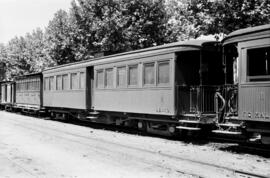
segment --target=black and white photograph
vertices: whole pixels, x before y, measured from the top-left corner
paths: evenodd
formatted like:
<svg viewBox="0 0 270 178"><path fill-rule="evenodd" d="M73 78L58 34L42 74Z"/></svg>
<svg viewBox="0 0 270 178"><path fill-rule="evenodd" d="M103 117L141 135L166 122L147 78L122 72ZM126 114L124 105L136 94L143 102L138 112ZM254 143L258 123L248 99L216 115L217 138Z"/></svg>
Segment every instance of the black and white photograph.
<svg viewBox="0 0 270 178"><path fill-rule="evenodd" d="M270 0L0 0L0 178L270 178Z"/></svg>

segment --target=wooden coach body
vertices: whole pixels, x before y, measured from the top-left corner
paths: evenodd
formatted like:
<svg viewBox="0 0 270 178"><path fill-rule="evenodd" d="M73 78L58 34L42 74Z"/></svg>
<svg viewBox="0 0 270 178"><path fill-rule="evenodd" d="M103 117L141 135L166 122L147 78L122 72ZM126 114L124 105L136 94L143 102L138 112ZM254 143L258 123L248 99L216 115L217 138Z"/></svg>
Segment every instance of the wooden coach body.
<svg viewBox="0 0 270 178"><path fill-rule="evenodd" d="M143 118L143 115L162 116L167 116L171 118L175 118L179 115L192 112L197 117L204 108L199 104L205 102L207 97L209 100L207 113L215 114L214 107L214 89L211 94L200 97L203 85L213 85L222 82L222 80L217 81L211 80L220 77L220 74L216 74L215 70L222 71L216 61L221 62L220 56L216 55L211 55L218 53L219 42L194 40L195 41L180 42L139 50L102 57L80 62L58 66L48 69L43 72L44 90L44 107L53 109L57 112L65 111L63 113L74 111L97 111L102 114L107 113L121 115L124 119L126 114L132 114L139 115ZM188 93L181 93L183 88ZM195 91L193 86L197 86ZM176 118L173 122L177 122Z"/></svg>
<svg viewBox="0 0 270 178"><path fill-rule="evenodd" d="M240 120L255 121L270 122L270 25L265 25L256 27L239 30L234 32L230 34L224 39L223 43L225 48L229 48L231 46L237 46L237 54L234 55L238 58L238 91L239 95L238 97L239 101L238 105L239 105L238 115Z"/></svg>
<svg viewBox="0 0 270 178"><path fill-rule="evenodd" d="M16 101L14 107L14 108L27 110L32 109L37 110L41 109L43 101L43 90L42 88L43 84L42 73L35 73L33 74L25 75L16 77L15 79L16 85Z"/></svg>
<svg viewBox="0 0 270 178"><path fill-rule="evenodd" d="M95 61L94 66L94 80L93 109L100 111L106 111L155 115L166 115L174 118L178 115L183 115L189 113L196 115L205 111L200 106L204 101L200 100L200 89L206 85L215 85L222 84L224 76L222 72L221 53L217 56L218 50L218 42L194 40L195 41L179 42L130 52L108 57ZM209 100L208 107L213 106L207 111L213 114L215 113L214 108L214 97L215 89L210 96L202 95ZM191 88L197 86L196 90L196 94L191 93ZM186 93L180 92L185 88ZM216 73L215 69L221 71ZM218 76L222 79L217 80Z"/></svg>
<svg viewBox="0 0 270 178"><path fill-rule="evenodd" d="M270 144L270 24L239 30L228 35L223 41L226 66L231 65L231 67L233 63L238 64L234 73L234 77L227 75L227 81L231 81L231 78L237 78L234 83L238 88L238 108L236 117L231 117L243 123L244 128L246 135L254 141L259 140L265 144Z"/></svg>
<svg viewBox="0 0 270 178"><path fill-rule="evenodd" d="M44 103L43 103L45 107L54 108L76 109L83 110L87 110L86 99L86 67L84 63L76 63L76 64L60 66L55 67L44 71L43 74L44 88L43 86L44 92Z"/></svg>
<svg viewBox="0 0 270 178"><path fill-rule="evenodd" d="M2 81L4 82L0 82L1 88L1 101L0 103L2 108L6 108L6 106L8 107L14 103L15 99L15 83L11 81Z"/></svg>

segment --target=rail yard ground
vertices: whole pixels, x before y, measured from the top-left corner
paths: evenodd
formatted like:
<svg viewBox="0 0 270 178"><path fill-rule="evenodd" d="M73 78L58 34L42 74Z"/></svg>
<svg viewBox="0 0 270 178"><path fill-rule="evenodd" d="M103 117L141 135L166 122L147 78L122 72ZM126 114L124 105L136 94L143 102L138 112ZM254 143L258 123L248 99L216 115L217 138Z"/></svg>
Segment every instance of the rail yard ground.
<svg viewBox="0 0 270 178"><path fill-rule="evenodd" d="M193 177L209 177L213 178L230 177L263 177L270 177L270 158L254 154L241 153L235 153L216 145L212 143L196 143L179 141L117 132L89 127L54 121L42 118L36 118L0 111L0 178L23 178L32 177L59 178L78 178L82 177L89 178L146 178Z"/></svg>

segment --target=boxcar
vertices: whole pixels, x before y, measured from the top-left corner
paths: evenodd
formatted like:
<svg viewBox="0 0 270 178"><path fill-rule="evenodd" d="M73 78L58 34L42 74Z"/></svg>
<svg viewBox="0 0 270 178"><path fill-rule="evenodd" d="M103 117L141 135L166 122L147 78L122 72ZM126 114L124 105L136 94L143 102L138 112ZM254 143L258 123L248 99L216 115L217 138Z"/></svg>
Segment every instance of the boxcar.
<svg viewBox="0 0 270 178"><path fill-rule="evenodd" d="M0 82L1 88L1 100L0 104L2 109L11 110L12 108L12 106L15 100L15 83L11 81L2 81L4 82Z"/></svg>
<svg viewBox="0 0 270 178"><path fill-rule="evenodd" d="M220 128L224 126L224 130L217 132L240 134L244 133L252 140L260 140L264 143L270 143L270 24L256 27L239 30L231 33L223 40L224 52L224 60L226 68L226 80L227 88L224 97L227 101L228 105L223 118L219 119L226 124L219 124ZM241 128L243 132L232 129L233 127L237 128ZM225 123L226 120L232 123ZM238 122L234 124L233 122Z"/></svg>
<svg viewBox="0 0 270 178"><path fill-rule="evenodd" d="M13 107L15 110L19 110L23 112L30 113L35 113L44 112L44 109L42 105L43 101L43 92L42 88L43 84L42 79L43 81L42 74L43 73L36 73L32 74L15 77L16 89L16 100Z"/></svg>

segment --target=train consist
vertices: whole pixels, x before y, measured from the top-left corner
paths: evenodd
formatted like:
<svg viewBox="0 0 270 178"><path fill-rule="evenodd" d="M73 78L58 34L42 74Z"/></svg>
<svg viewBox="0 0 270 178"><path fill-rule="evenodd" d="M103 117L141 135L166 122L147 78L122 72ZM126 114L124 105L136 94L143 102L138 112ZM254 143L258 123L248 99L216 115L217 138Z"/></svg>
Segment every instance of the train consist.
<svg viewBox="0 0 270 178"><path fill-rule="evenodd" d="M53 118L61 119L74 118L86 121L134 127L140 130L163 135L183 135L189 132L205 133L211 131L217 134L245 135L250 141L259 141L265 144L270 144L270 25L256 27L239 30L230 34L221 42L197 40L173 43L155 47L92 59L75 63L50 68L40 73L16 77L13 82L1 82L1 107L10 110L39 114L48 114Z"/></svg>

